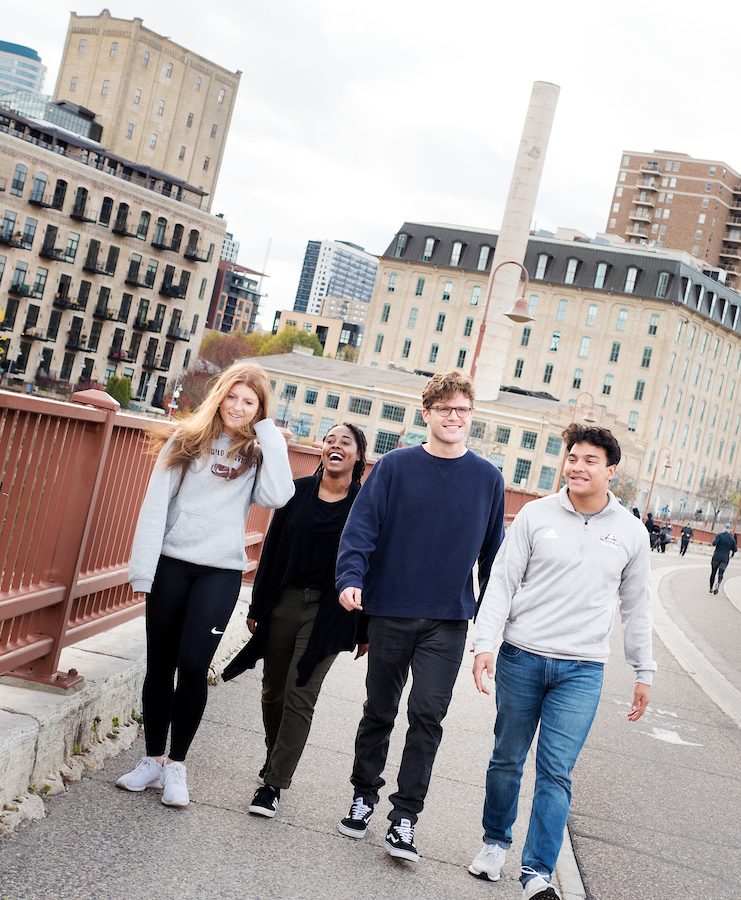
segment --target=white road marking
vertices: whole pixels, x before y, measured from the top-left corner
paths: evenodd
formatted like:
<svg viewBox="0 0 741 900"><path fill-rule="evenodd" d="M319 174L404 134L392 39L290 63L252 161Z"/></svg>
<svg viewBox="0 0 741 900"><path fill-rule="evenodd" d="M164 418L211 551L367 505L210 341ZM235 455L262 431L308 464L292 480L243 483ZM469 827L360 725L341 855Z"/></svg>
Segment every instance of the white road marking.
<svg viewBox="0 0 741 900"><path fill-rule="evenodd" d="M654 727L652 732L642 731L641 733L658 740L664 741L670 744L688 746L701 747L704 745L698 743L688 742L682 739L680 735L674 731Z"/></svg>

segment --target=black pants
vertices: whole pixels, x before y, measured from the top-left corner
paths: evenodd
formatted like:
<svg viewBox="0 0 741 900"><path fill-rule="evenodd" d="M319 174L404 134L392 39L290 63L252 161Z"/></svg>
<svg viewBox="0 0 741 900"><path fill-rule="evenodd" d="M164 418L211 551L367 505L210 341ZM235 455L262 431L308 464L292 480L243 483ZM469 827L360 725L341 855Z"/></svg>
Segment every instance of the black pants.
<svg viewBox="0 0 741 900"><path fill-rule="evenodd" d="M356 794L375 804L379 800L378 790L386 783L381 776L385 766L389 743L401 695L411 668L413 683L409 696L407 712L409 724L398 777L398 791L389 797L392 807L389 820L408 818L414 823L423 808L434 761L442 736L442 721L446 715L465 646L468 622L427 619L409 619L390 617L371 617L368 632L369 637L367 697L356 737L354 766L351 780Z"/></svg>
<svg viewBox="0 0 741 900"><path fill-rule="evenodd" d="M682 537L680 551L680 555L685 555L689 544L689 538Z"/></svg>
<svg viewBox="0 0 741 900"><path fill-rule="evenodd" d="M728 565L728 560L717 558L714 555L711 560L710 589L713 589L714 582L717 574L717 585L720 586L724 576L725 571Z"/></svg>
<svg viewBox="0 0 741 900"><path fill-rule="evenodd" d="M241 572L201 566L161 556L146 605L147 667L143 690L143 705L146 751L149 756L164 756L168 731L171 727L169 758L183 762L199 725L206 705L208 669L237 601L241 583Z"/></svg>

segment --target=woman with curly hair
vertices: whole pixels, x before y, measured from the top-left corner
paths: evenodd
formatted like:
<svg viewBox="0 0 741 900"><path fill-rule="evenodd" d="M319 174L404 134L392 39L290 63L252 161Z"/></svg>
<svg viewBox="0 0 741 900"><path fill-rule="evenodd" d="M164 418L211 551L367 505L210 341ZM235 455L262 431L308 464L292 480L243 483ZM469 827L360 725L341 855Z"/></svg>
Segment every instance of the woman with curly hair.
<svg viewBox="0 0 741 900"><path fill-rule="evenodd" d="M294 498L273 516L256 575L247 624L254 637L226 668L222 677L227 681L264 658L262 702L267 758L260 775L265 784L256 791L248 812L272 818L277 811L281 790L289 787L307 740L320 687L338 652L358 647L356 659L366 652L363 621L358 613L348 612L339 607L333 579L340 536L365 470L366 438L358 426L344 422L329 429L323 441L320 465L313 476L297 479Z"/></svg>
<svg viewBox="0 0 741 900"><path fill-rule="evenodd" d="M141 509L132 547L129 577L135 595L146 595L147 663L143 692L143 707L146 753L134 770L120 777L115 784L131 792L163 787L162 803L180 808L189 804L184 761L206 706L208 669L235 606L245 565L244 524L251 503L273 509L288 503L294 490L284 437L268 417L269 386L264 371L254 364L236 363L221 374L196 412L187 419L152 431L151 447L158 455ZM165 757L168 730L170 734L170 753Z"/></svg>

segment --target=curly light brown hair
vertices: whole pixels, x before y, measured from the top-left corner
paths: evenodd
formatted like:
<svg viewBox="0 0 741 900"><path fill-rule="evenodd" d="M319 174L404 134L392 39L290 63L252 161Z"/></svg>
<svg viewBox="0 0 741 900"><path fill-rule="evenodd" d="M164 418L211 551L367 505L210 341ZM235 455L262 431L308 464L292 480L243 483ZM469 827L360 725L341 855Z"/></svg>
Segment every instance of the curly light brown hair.
<svg viewBox="0 0 741 900"><path fill-rule="evenodd" d="M425 409L430 409L434 404L445 400L457 394L461 394L468 398L472 407L474 403L474 387L470 378L455 369L449 372L435 374L426 385L422 393L422 403Z"/></svg>

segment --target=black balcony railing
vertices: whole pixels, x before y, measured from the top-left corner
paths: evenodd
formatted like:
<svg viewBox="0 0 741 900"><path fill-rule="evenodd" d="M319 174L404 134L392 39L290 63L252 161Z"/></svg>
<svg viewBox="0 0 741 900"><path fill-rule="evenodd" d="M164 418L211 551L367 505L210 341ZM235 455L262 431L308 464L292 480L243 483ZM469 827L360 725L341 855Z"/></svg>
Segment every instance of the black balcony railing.
<svg viewBox="0 0 741 900"><path fill-rule="evenodd" d="M162 321L157 319L149 320L138 315L133 322L133 328L137 330L153 332L154 333L159 333L162 328Z"/></svg>
<svg viewBox="0 0 741 900"><path fill-rule="evenodd" d="M136 357L119 347L112 346L109 350L107 359L118 362L134 362Z"/></svg>
<svg viewBox="0 0 741 900"><path fill-rule="evenodd" d="M96 307L93 311L93 318L104 321L113 321L117 319L117 313L112 309Z"/></svg>
<svg viewBox="0 0 741 900"><path fill-rule="evenodd" d="M14 232L11 230L0 230L0 243L10 247L19 248L24 248L26 242L23 235L20 231Z"/></svg>
<svg viewBox="0 0 741 900"><path fill-rule="evenodd" d="M146 370L161 370L161 359L154 355L146 355L142 363L142 368Z"/></svg>
<svg viewBox="0 0 741 900"><path fill-rule="evenodd" d="M196 245L188 245L183 255L188 259L199 261L208 261L208 254Z"/></svg>
<svg viewBox="0 0 741 900"><path fill-rule="evenodd" d="M59 261L66 261L66 250L63 248L59 248L49 245L44 244L39 250L39 256Z"/></svg>
<svg viewBox="0 0 741 900"><path fill-rule="evenodd" d="M121 219L117 219L111 229L113 233L122 236L129 236L133 237L136 236L136 232L129 231L128 220Z"/></svg>
<svg viewBox="0 0 741 900"><path fill-rule="evenodd" d="M115 273L108 270L105 264L100 262L96 259L91 258L87 258L82 267L83 271L95 274L107 275L111 276Z"/></svg>
<svg viewBox="0 0 741 900"><path fill-rule="evenodd" d="M125 279L125 283L134 286L150 289L154 286L155 280L155 273L146 271L142 280L142 278L138 269L136 268L130 268Z"/></svg>
<svg viewBox="0 0 741 900"><path fill-rule="evenodd" d="M97 222L98 218L98 210L86 210L85 205L80 205L76 204L70 212L70 218L80 221L87 222Z"/></svg>
<svg viewBox="0 0 741 900"><path fill-rule="evenodd" d="M23 339L32 341L36 340L44 342L50 339L46 335L42 330L35 328L24 328L22 334Z"/></svg>
<svg viewBox="0 0 741 900"><path fill-rule="evenodd" d="M189 330L171 326L167 332L167 337L177 340L189 341L191 336L191 332Z"/></svg>
<svg viewBox="0 0 741 900"><path fill-rule="evenodd" d="M85 309L86 304L78 299L70 297L66 295L56 294L53 300L53 306L60 309L69 310L80 311Z"/></svg>
<svg viewBox="0 0 741 900"><path fill-rule="evenodd" d="M65 344L66 349L74 351L83 351L88 349L88 335L74 332L69 332Z"/></svg>
<svg viewBox="0 0 741 900"><path fill-rule="evenodd" d="M52 208L54 196L52 192L45 193L42 191L32 191L29 197L29 203L33 205L45 208Z"/></svg>
<svg viewBox="0 0 741 900"><path fill-rule="evenodd" d="M177 285L170 283L164 283L160 286L159 293L170 298L185 298L186 294L186 288L183 286Z"/></svg>
<svg viewBox="0 0 741 900"><path fill-rule="evenodd" d="M8 289L9 293L12 294L22 296L30 296L32 292L31 285L24 282L15 281L11 283Z"/></svg>

